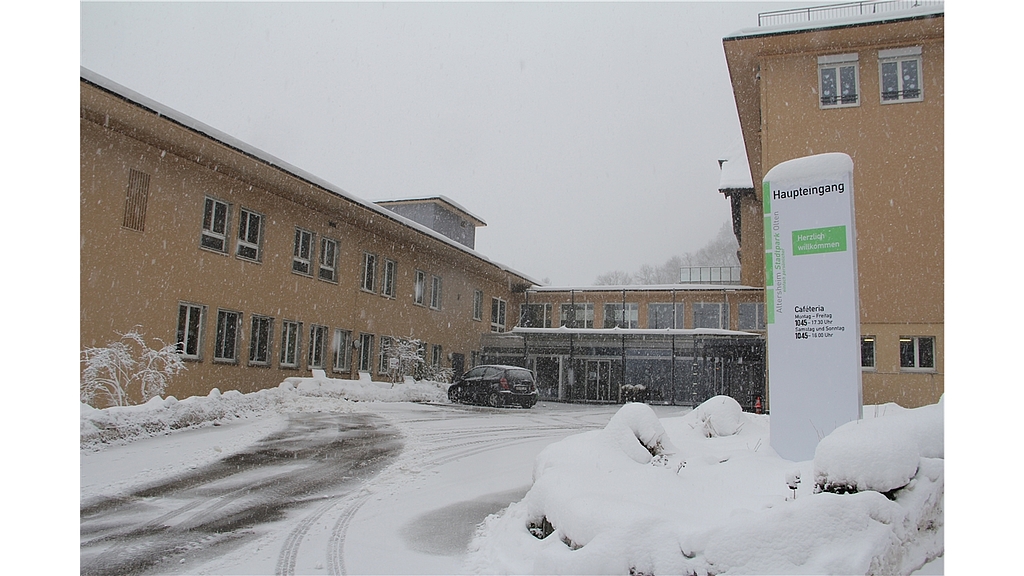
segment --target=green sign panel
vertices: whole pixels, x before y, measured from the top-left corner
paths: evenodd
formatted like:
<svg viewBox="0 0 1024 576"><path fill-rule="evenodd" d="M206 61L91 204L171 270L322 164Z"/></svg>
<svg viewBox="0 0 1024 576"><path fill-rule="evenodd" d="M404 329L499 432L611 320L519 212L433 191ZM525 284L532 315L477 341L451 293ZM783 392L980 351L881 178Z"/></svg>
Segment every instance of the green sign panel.
<svg viewBox="0 0 1024 576"><path fill-rule="evenodd" d="M833 226L829 227L792 231L792 254L795 256L834 252L845 252L847 248L847 241L846 226Z"/></svg>

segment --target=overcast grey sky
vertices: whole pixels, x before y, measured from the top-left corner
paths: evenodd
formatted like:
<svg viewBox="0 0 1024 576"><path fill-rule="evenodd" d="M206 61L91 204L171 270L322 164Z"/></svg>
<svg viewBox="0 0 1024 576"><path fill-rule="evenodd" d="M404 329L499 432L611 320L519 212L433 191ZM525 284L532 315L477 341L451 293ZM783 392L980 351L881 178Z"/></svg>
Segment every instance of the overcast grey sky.
<svg viewBox="0 0 1024 576"><path fill-rule="evenodd" d="M86 3L81 4L81 65L254 146L368 200L445 195L489 223L477 232L477 249L491 259L556 285L592 283L599 274L617 269L629 272L703 246L729 218L728 202L717 190L720 155L741 139L721 38L742 28L756 27L758 12L802 4L705 2L701 3Z"/></svg>

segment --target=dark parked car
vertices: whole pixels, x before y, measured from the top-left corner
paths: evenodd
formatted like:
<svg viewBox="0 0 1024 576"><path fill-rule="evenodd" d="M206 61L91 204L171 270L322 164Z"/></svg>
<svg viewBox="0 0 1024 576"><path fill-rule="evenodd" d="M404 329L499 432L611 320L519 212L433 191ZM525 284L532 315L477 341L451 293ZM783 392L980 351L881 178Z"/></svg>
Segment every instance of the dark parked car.
<svg viewBox="0 0 1024 576"><path fill-rule="evenodd" d="M456 379L448 389L449 399L454 403L469 403L484 404L495 407L516 404L525 408L530 408L537 402L538 394L533 374L528 370L520 367L497 365L482 365L473 368Z"/></svg>

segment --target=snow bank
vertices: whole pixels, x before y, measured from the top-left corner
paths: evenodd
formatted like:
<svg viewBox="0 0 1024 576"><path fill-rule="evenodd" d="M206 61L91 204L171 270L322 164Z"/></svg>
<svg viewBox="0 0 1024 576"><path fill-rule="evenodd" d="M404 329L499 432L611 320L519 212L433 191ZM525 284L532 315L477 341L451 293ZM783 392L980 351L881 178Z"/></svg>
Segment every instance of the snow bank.
<svg viewBox="0 0 1024 576"><path fill-rule="evenodd" d="M871 480L874 488L847 495L815 491L814 481L787 487L787 478L813 478L819 461L793 463L781 458L770 448L768 416L736 412L729 402L715 399L684 416L657 421L645 405L625 405L605 429L578 434L547 447L535 460L534 484L523 500L486 519L470 546L465 569L478 573L589 574L827 574L909 573L943 553L943 461L941 457L941 404L916 410L888 409L858 425L869 434L837 431L840 439L824 443L823 458L842 455L863 462L878 448L876 431L885 430L902 438L900 443L917 458L900 490L877 490L889 484ZM904 465L910 455L893 456ZM898 476L908 474L905 464Z"/></svg>
<svg viewBox="0 0 1024 576"><path fill-rule="evenodd" d="M852 421L841 426L819 442L814 455L814 475L817 489L842 493L872 490L885 493L907 485L916 474L922 457L943 458L943 406L941 398L938 404L910 410L889 411L888 416Z"/></svg>
<svg viewBox="0 0 1024 576"><path fill-rule="evenodd" d="M142 405L97 409L82 402L80 421L80 445L82 449L97 449L106 444L123 444L142 437L164 434L180 429L219 424L226 421L257 416L269 410L302 411L353 411L352 402L447 402L447 384L432 382L405 382L396 384L321 378L288 378L277 387L246 394L233 390L222 393L215 388L205 397L193 396L180 401L172 396L161 398L157 397Z"/></svg>

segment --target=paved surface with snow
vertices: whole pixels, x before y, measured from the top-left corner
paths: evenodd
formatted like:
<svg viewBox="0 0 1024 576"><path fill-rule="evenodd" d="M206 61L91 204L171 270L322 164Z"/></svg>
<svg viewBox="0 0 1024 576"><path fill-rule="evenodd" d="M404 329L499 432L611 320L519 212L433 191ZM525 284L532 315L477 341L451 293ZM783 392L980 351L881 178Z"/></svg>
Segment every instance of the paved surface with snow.
<svg viewBox="0 0 1024 576"><path fill-rule="evenodd" d="M404 403L364 403L353 412L269 414L252 420L150 438L81 455L81 570L82 574L171 573L204 574L460 574L468 545L480 521L524 496L531 484L534 458L544 447L569 435L605 426L619 406L588 406L541 403L529 410ZM682 414L686 409L666 406L663 416Z"/></svg>

